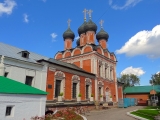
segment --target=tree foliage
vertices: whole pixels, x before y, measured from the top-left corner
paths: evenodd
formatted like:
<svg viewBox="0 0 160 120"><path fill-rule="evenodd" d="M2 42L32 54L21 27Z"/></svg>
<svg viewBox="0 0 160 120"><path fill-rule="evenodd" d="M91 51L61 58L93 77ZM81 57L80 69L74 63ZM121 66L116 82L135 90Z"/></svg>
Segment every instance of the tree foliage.
<svg viewBox="0 0 160 120"><path fill-rule="evenodd" d="M154 85L152 84L156 85L160 85L160 73L157 73L151 76L151 80L149 80L150 84Z"/></svg>
<svg viewBox="0 0 160 120"><path fill-rule="evenodd" d="M118 79L119 81L123 83L124 83L123 88L124 90L125 87L129 87L141 84L139 83L140 81L139 77L133 74L124 74L119 78Z"/></svg>

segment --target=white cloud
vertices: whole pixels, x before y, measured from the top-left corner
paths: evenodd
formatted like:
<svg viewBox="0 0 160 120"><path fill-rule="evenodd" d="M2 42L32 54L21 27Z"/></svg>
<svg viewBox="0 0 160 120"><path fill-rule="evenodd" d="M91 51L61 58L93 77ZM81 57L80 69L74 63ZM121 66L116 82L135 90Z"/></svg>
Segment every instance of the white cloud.
<svg viewBox="0 0 160 120"><path fill-rule="evenodd" d="M81 37L78 36L74 39L77 40Z"/></svg>
<svg viewBox="0 0 160 120"><path fill-rule="evenodd" d="M159 71L155 74L160 74L160 71Z"/></svg>
<svg viewBox="0 0 160 120"><path fill-rule="evenodd" d="M113 4L113 0L109 0L109 5L114 9L116 10L120 9L118 10L127 9L129 7L133 7L137 4L143 0L126 0L125 4L121 6Z"/></svg>
<svg viewBox="0 0 160 120"><path fill-rule="evenodd" d="M121 72L121 76L123 74L133 74L139 76L143 75L145 72L146 71L141 70L143 69L139 67L137 68L133 68L132 66L127 68L126 68Z"/></svg>
<svg viewBox="0 0 160 120"><path fill-rule="evenodd" d="M28 23L29 22L28 15L26 14L22 15L24 16L24 22Z"/></svg>
<svg viewBox="0 0 160 120"><path fill-rule="evenodd" d="M3 14L8 14L8 15L12 13L13 8L16 6L16 2L13 0L4 0L4 3L1 3L0 1L0 16Z"/></svg>
<svg viewBox="0 0 160 120"><path fill-rule="evenodd" d="M52 33L51 35L52 39L52 43L53 42L57 41L54 39L58 36L57 35L56 33Z"/></svg>
<svg viewBox="0 0 160 120"><path fill-rule="evenodd" d="M150 58L159 58L160 56L160 51L159 53L160 49L160 25L155 26L151 31L148 31L144 30L139 32L129 39L121 49L117 50L116 51L117 54L123 54L123 53L127 55L128 56L145 55L146 55Z"/></svg>

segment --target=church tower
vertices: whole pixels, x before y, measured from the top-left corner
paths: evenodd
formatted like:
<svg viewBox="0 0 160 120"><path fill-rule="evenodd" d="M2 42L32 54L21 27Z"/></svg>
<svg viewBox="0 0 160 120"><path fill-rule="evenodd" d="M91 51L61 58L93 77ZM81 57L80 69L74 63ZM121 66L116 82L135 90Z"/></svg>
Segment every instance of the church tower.
<svg viewBox="0 0 160 120"><path fill-rule="evenodd" d="M118 97L118 92L117 83L118 85L116 74L116 66L117 62L115 54L113 52L109 52L107 45L108 39L109 39L109 35L103 28L103 22L101 19L100 24L100 30L96 35L97 29L97 25L93 22L91 18L92 10L88 10L84 9L83 14L84 12L84 21L82 25L78 28L79 39L76 42L77 46L74 48L72 48L72 43L75 36L73 32L72 32L70 28L70 24L69 23L69 28L64 32L63 37L65 41L65 49L64 51L60 51L55 55L55 59L65 62L73 64L86 71L90 73L96 74L96 78L92 86L95 86L95 93L93 93L95 97L95 100L100 100L101 96L105 97L104 98L103 101L109 101L112 97L112 101L117 102L118 98L122 98L122 96ZM87 22L86 18L86 15L88 14L89 19ZM96 38L98 42L97 46L95 42Z"/></svg>
<svg viewBox="0 0 160 120"><path fill-rule="evenodd" d="M63 33L63 37L65 45L64 49L67 50L71 49L72 47L72 43L74 40L75 36L71 29L70 28L70 24L71 20L70 19L66 22L68 22L68 29Z"/></svg>

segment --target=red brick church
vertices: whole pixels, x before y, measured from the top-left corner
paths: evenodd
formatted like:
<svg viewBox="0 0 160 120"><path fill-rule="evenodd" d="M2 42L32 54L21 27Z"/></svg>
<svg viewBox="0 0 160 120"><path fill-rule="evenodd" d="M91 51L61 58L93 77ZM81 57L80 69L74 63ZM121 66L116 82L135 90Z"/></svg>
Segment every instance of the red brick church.
<svg viewBox="0 0 160 120"><path fill-rule="evenodd" d="M105 102L110 101L111 97L113 102L117 102L119 98L122 98L122 88L118 83L116 75L116 66L117 62L115 54L113 52L109 52L108 47L107 49L107 44L109 37L108 33L102 27L103 22L102 19L100 23L101 25L101 29L97 33L97 25L92 21L91 16L91 10L88 11L89 15L89 19L90 20L86 21L86 16L87 10L84 10L84 21L82 25L78 28L79 39L76 42L77 46L75 47L72 46L75 36L70 27L70 21L67 22L69 22L68 29L63 33L64 45L64 50L57 52L54 58L54 60L50 61L50 64L55 64L55 61L64 62L66 63L66 65L62 64L65 69L57 70L53 70L49 69L48 72L47 84L51 84L53 85L52 89L47 89L48 92L52 92L52 94L49 94L47 98L49 100L54 99L57 95L55 97L56 92L53 93L53 91L56 91L55 86L56 82L54 81L58 80L53 76L56 76L56 72L59 71L59 74L63 82L63 79L67 79L63 84L64 88L66 89L61 88L59 89L65 93L64 98L65 99L72 99L72 98L77 96L79 94L77 93L82 93L82 100L86 100L86 99L90 98L91 94L93 94L95 100L100 100L100 97L103 96ZM96 38L99 44L97 46L95 43ZM68 71L64 71L67 67ZM75 89L75 92L72 90ZM72 69L75 68L77 69Z"/></svg>

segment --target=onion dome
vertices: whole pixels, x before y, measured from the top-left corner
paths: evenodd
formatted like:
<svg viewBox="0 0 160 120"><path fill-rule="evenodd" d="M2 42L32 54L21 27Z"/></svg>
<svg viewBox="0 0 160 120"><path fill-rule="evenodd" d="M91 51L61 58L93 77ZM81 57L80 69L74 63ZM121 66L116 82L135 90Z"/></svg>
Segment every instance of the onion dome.
<svg viewBox="0 0 160 120"><path fill-rule="evenodd" d="M80 37L76 42L77 46L80 46Z"/></svg>
<svg viewBox="0 0 160 120"><path fill-rule="evenodd" d="M66 38L71 38L72 40L73 41L75 37L75 35L69 27L63 34L64 41Z"/></svg>
<svg viewBox="0 0 160 120"><path fill-rule="evenodd" d="M85 20L84 23L78 28L78 32L79 36L83 33L85 33L85 29L84 28L87 23Z"/></svg>
<svg viewBox="0 0 160 120"><path fill-rule="evenodd" d="M109 36L107 32L103 30L103 28L101 28L101 30L96 34L96 38L99 42L100 39L106 39L104 40L108 41Z"/></svg>
<svg viewBox="0 0 160 120"><path fill-rule="evenodd" d="M90 31L94 31L96 34L97 29L97 25L93 22L92 22L91 18L87 23L87 25L86 23L84 27L85 31L85 32Z"/></svg>

